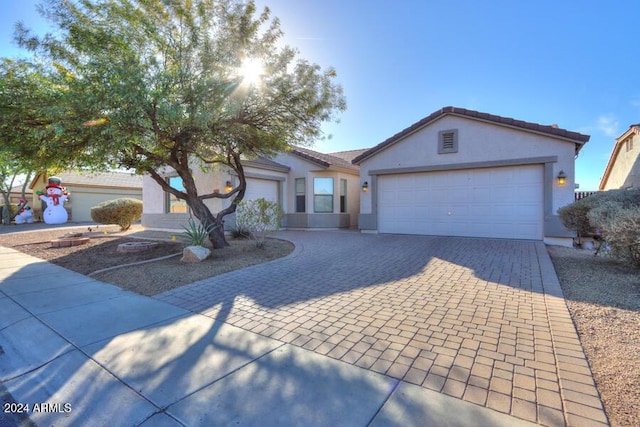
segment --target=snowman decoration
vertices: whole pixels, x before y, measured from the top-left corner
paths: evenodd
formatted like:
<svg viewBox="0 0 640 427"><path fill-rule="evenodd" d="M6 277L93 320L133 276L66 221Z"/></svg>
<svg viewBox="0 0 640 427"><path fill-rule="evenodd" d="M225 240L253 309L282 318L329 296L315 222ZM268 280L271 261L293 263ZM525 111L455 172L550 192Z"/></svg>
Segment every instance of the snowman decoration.
<svg viewBox="0 0 640 427"><path fill-rule="evenodd" d="M67 222L68 218L68 214L63 205L68 198L69 194L64 187L61 186L61 179L58 177L49 177L47 186L46 187L46 195L38 191L39 199L45 202L47 206L43 214L43 219L46 224L62 224Z"/></svg>
<svg viewBox="0 0 640 427"><path fill-rule="evenodd" d="M14 218L16 225L25 224L30 224L34 222L33 216L33 212L24 200L20 199L19 204L19 209L18 213Z"/></svg>

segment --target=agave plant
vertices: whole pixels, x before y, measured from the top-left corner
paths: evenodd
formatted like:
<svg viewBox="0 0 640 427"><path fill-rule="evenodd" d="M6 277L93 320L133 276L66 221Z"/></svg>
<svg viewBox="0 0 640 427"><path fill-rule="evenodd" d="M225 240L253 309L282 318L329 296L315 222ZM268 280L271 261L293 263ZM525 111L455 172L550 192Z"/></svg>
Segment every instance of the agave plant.
<svg viewBox="0 0 640 427"><path fill-rule="evenodd" d="M195 246L205 246L206 240L211 232L219 226L206 223L196 223L191 217L188 222L188 226L182 226L185 230L184 235L189 239L190 245Z"/></svg>

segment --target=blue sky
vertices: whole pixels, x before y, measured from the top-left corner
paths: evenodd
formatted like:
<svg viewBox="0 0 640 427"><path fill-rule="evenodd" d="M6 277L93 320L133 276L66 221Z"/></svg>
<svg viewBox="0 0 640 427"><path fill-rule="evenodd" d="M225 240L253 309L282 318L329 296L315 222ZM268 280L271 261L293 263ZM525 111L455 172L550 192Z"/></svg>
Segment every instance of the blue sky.
<svg viewBox="0 0 640 427"><path fill-rule="evenodd" d="M268 6L281 21L285 43L298 48L302 57L325 67L335 67L349 106L338 124L325 124L324 129L332 138L316 142L314 149L325 152L371 147L442 107L451 105L543 124L557 124L563 128L591 135L591 139L582 150L576 162L576 179L582 191L596 189L615 141L631 124L640 123L640 86L639 81L640 36L636 19L640 14L640 3L635 0L595 1L542 0L525 2L508 0L462 0L441 2L422 0L257 0L258 7ZM13 24L20 19L36 31L43 31L43 21L35 11L36 0L0 0L0 56L14 56L18 52L12 42Z"/></svg>

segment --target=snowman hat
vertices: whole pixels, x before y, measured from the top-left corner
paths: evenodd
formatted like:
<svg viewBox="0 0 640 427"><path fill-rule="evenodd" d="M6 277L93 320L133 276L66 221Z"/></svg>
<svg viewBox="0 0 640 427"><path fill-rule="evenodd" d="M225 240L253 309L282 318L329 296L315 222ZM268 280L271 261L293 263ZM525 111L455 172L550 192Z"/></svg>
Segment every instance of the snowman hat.
<svg viewBox="0 0 640 427"><path fill-rule="evenodd" d="M62 189L61 183L61 179L59 177L53 176L48 178L48 185L46 186L47 190L49 188L57 188Z"/></svg>

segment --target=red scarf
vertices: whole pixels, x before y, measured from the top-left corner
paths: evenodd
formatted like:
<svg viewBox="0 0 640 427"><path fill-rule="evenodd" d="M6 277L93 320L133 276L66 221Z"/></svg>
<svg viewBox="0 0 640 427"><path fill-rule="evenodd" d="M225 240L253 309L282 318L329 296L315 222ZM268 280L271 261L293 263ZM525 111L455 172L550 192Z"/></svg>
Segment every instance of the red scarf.
<svg viewBox="0 0 640 427"><path fill-rule="evenodd" d="M57 194L53 194L48 197L51 197L53 200L53 204L55 205L59 205L59 203L60 195Z"/></svg>

